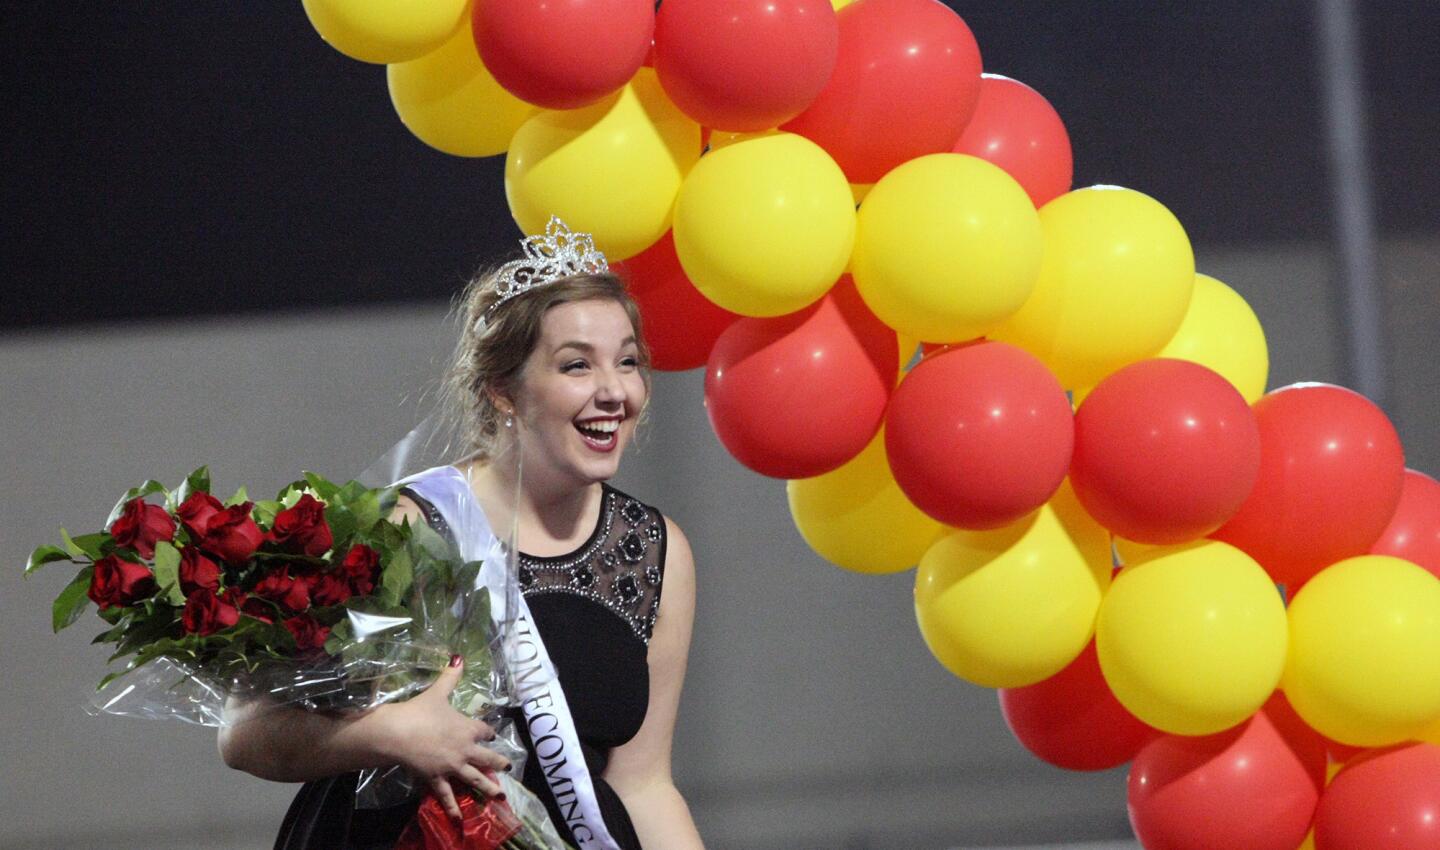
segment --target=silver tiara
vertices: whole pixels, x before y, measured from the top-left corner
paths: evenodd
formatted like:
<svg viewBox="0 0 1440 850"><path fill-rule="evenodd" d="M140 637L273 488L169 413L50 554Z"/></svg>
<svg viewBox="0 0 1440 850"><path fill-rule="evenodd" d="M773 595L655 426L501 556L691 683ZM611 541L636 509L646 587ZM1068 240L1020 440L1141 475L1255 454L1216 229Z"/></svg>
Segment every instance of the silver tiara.
<svg viewBox="0 0 1440 850"><path fill-rule="evenodd" d="M603 273L609 270L606 258L594 245L591 234L572 232L558 216L551 216L543 235L529 236L521 240L524 257L508 262L499 269L495 277L499 298L487 308L477 321L477 329L483 329L488 319L501 304L529 290L573 275Z"/></svg>

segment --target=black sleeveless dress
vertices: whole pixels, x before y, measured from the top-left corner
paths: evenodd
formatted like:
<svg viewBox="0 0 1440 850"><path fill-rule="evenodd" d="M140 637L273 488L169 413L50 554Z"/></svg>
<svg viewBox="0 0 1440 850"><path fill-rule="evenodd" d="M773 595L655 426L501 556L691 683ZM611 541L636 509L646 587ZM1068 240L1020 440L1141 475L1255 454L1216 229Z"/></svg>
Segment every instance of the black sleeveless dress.
<svg viewBox="0 0 1440 850"><path fill-rule="evenodd" d="M559 676L606 826L622 850L642 850L622 801L601 776L608 762L610 750L631 740L644 722L649 696L648 644L658 615L666 548L665 521L657 510L605 484L601 509L594 531L583 545L567 555L552 557L519 556L519 580L532 617ZM380 810L358 810L353 807L357 773L305 783L290 806L274 846L278 850L389 850L412 818L419 801ZM513 709L517 727L529 753L522 782L544 802L561 837L576 846L549 788L518 709ZM450 533L442 515L414 491L402 490L425 512L428 522L444 535Z"/></svg>

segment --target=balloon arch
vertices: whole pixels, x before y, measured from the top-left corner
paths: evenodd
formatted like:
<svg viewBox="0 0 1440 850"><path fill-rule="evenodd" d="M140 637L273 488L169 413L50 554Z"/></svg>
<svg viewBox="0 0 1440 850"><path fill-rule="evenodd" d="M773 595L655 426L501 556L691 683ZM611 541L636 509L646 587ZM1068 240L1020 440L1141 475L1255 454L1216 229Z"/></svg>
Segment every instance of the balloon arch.
<svg viewBox="0 0 1440 850"><path fill-rule="evenodd" d="M425 144L460 157L505 156L505 194L520 229L538 233L552 213L591 234L625 277L646 319L656 369L705 368L706 409L719 440L748 469L786 481L795 527L820 557L859 574L916 569L915 606L920 633L938 661L957 676L996 690L1009 729L1037 757L1068 770L1101 770L1130 762L1129 816L1146 848L1440 847L1440 790L1440 483L1406 467L1399 437L1382 410L1343 387L1305 383L1265 392L1269 360L1263 328L1240 294L1196 270L1185 228L1160 202L1130 188L1072 188L1072 151L1063 121L1043 96L1017 80L983 72L977 40L957 13L933 0L665 0L592 0L552 4L491 0L303 0L312 25L339 52L386 68L390 96L400 119Z"/></svg>

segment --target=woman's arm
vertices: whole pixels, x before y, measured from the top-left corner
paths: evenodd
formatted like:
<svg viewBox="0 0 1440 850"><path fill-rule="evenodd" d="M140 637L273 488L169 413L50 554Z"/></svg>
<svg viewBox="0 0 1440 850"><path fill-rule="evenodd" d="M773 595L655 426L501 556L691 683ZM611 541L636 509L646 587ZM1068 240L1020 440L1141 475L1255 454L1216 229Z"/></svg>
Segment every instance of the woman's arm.
<svg viewBox="0 0 1440 850"><path fill-rule="evenodd" d="M666 518L668 539L664 572L663 602L648 650L650 692L646 718L635 738L613 750L604 777L624 802L643 846L665 850L703 850L703 845L685 801L673 783L671 772L672 737L685 671L693 621L695 593L693 553L682 531Z"/></svg>
<svg viewBox="0 0 1440 850"><path fill-rule="evenodd" d="M386 704L359 715L332 715L258 701L230 701L218 738L219 752L227 765L267 780L293 782L307 781L366 768L400 764L429 786L453 817L460 817L451 782L457 780L489 794L501 793L498 785L481 771L509 769L508 760L479 743L495 739L495 733L486 723L469 717L449 706L449 696L463 672L458 657L425 692L405 702ZM418 507L403 495L392 520L422 521Z"/></svg>

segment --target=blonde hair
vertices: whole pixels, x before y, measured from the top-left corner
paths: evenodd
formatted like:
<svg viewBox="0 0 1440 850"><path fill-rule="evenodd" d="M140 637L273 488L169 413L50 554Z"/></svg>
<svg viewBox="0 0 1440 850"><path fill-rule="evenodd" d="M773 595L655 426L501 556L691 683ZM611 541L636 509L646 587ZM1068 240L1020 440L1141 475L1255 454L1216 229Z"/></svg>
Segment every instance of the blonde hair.
<svg viewBox="0 0 1440 850"><path fill-rule="evenodd" d="M499 304L498 270L492 269L473 277L458 300L456 310L462 323L456 349L442 388L442 407L454 430L452 447L458 450L457 458L490 459L504 417L494 398L511 394L528 359L540 340L542 319L549 309L560 304L589 300L609 300L622 305L631 321L639 354L641 372L648 397L651 384L649 351L644 339L640 310L617 275L610 273L579 274L534 287Z"/></svg>

